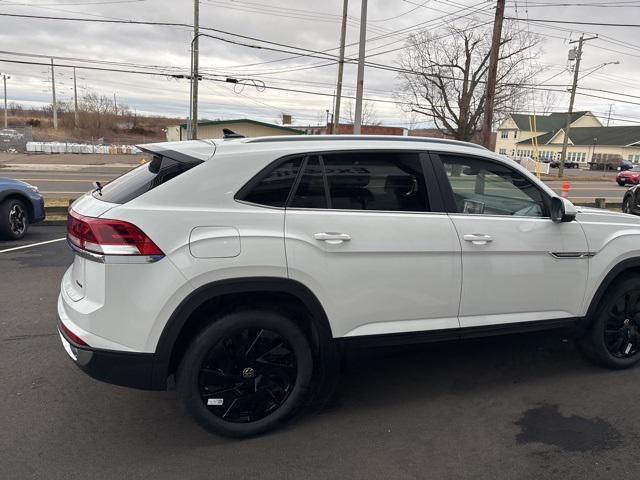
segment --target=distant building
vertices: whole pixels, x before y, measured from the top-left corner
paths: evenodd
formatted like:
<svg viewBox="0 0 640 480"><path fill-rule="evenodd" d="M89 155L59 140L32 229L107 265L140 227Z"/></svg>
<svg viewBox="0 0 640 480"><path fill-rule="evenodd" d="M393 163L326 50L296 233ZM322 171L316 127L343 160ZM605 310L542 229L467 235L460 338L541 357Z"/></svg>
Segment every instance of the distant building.
<svg viewBox="0 0 640 480"><path fill-rule="evenodd" d="M640 126L617 126L605 127L590 111L573 112L567 148L567 160L585 164L592 162L601 163L609 163L624 160L640 163ZM553 113L548 115L536 115L520 114L511 114L499 125L495 151L513 158L534 157L534 137L537 145L539 160L552 160L560 158L565 134L566 113Z"/></svg>
<svg viewBox="0 0 640 480"><path fill-rule="evenodd" d="M223 129L226 128L247 137L268 136L286 135L303 134L300 130L289 127L248 119L244 119L209 121L204 121L198 122L197 139L223 138ZM187 124L168 126L166 134L167 141L179 141L187 139Z"/></svg>
<svg viewBox="0 0 640 480"><path fill-rule="evenodd" d="M415 129L409 130L408 135L413 136L435 138L454 139L454 137L445 134L436 128L423 128L419 129ZM482 143L482 136L480 132L475 132L470 142L481 145ZM496 140L496 135L493 131L490 138L490 149L494 149Z"/></svg>
<svg viewBox="0 0 640 480"><path fill-rule="evenodd" d="M361 125L361 135L389 135L402 136L408 134L408 130L404 128L400 127L377 125ZM306 126L292 126L308 135L321 135L332 134L333 125L310 125ZM353 124L340 124L336 134L353 134L354 128Z"/></svg>

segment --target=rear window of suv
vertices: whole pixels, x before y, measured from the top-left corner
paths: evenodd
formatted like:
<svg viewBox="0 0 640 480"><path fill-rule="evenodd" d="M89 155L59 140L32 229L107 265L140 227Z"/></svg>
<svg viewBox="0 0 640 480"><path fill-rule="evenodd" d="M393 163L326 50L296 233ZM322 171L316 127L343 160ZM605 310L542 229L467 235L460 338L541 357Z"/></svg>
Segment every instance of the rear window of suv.
<svg viewBox="0 0 640 480"><path fill-rule="evenodd" d="M115 179L112 181L93 191L93 195L96 199L111 203L122 204L126 203L162 184L178 176L201 162L196 160L189 162L177 161L166 157L155 155L147 155L149 161Z"/></svg>

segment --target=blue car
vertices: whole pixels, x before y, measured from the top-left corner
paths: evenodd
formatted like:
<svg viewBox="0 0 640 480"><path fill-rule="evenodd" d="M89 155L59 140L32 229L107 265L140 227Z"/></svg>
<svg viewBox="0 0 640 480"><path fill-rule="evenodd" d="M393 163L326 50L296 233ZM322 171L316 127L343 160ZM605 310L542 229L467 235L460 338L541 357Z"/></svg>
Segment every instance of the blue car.
<svg viewBox="0 0 640 480"><path fill-rule="evenodd" d="M25 182L9 178L0 177L0 238L10 240L15 240L24 237L27 232L29 225L41 221L45 219L44 199L38 191L38 188Z"/></svg>

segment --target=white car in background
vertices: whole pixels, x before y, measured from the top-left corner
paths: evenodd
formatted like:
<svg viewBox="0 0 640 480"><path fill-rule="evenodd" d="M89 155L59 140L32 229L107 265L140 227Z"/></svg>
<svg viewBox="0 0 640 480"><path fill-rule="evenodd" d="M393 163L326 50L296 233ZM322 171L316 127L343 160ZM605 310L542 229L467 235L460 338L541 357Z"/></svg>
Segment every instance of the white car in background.
<svg viewBox="0 0 640 480"><path fill-rule="evenodd" d="M393 343L438 340L568 326L575 326L578 344L590 359L612 368L626 368L640 361L640 220L630 215L573 207L520 166L479 146L455 141L406 137L299 136L291 137L238 138L140 145L153 160L77 200L69 211L68 240L76 259L63 278L58 303L59 329L63 345L76 364L98 380L145 389L166 389L174 378L181 402L203 427L221 434L244 437L272 429L308 402L327 395L333 386L340 342Z"/></svg>

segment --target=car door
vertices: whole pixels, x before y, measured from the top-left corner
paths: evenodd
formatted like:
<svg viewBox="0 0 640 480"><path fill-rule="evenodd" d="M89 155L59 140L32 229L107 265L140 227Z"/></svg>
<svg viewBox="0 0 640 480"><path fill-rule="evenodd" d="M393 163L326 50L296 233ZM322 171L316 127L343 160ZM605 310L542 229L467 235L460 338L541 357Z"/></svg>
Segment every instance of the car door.
<svg viewBox="0 0 640 480"><path fill-rule="evenodd" d="M588 248L584 232L578 222L554 223L548 215L550 196L516 168L489 158L440 153L434 156L434 168L439 170L443 194L448 195L450 215L458 234L462 250L463 281L459 316L461 327L474 327L487 325L578 317L585 290L588 270Z"/></svg>
<svg viewBox="0 0 640 480"><path fill-rule="evenodd" d="M289 277L305 284L318 296L326 311L335 337L354 336L459 328L457 317L461 282L460 245L451 221L441 207L441 199L426 156L421 160L419 153L386 151L351 151L308 156L285 213L285 243Z"/></svg>

